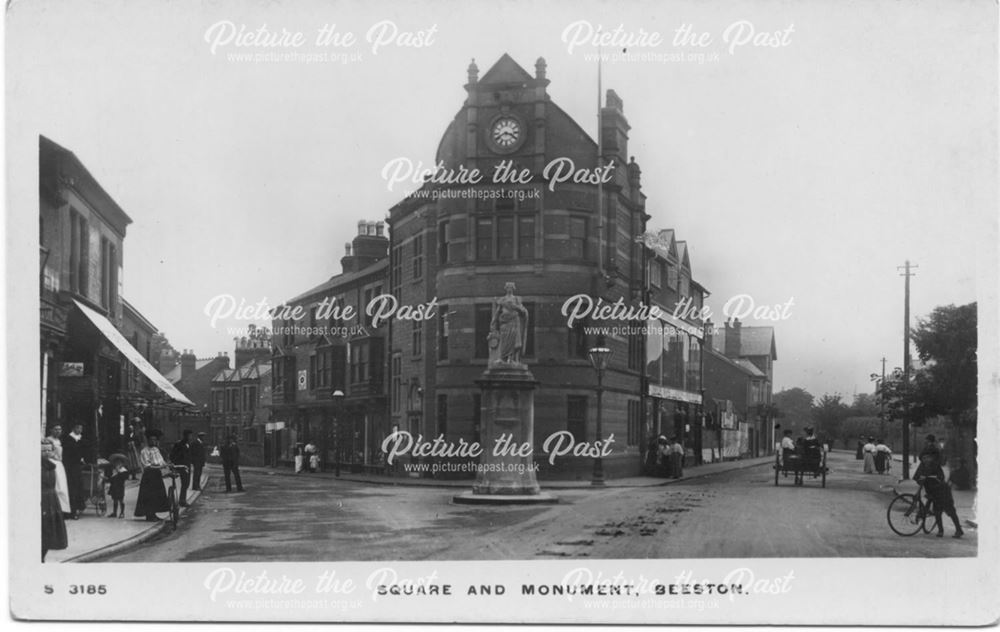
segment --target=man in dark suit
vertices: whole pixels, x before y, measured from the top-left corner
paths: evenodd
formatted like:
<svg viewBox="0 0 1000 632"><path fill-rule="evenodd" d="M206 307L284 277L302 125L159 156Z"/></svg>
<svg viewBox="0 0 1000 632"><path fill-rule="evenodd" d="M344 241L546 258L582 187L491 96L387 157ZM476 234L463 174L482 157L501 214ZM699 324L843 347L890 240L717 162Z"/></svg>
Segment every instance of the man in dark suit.
<svg viewBox="0 0 1000 632"><path fill-rule="evenodd" d="M83 490L83 481L82 466L84 462L84 452L82 442L83 425L79 423L74 423L71 431L63 440L63 463L68 483L71 511L71 518L78 519L80 514L85 510L85 500Z"/></svg>
<svg viewBox="0 0 1000 632"><path fill-rule="evenodd" d="M229 437L226 444L221 450L221 456L227 493L232 492L231 476L235 478L236 487L238 492L244 491L241 480L239 469L239 451L236 434Z"/></svg>
<svg viewBox="0 0 1000 632"><path fill-rule="evenodd" d="M190 441L192 431L188 429L183 431L181 440L174 444L171 454L170 460L176 466L185 466L179 470L181 485L179 496L179 505L182 507L187 507L186 494L191 481L192 457Z"/></svg>
<svg viewBox="0 0 1000 632"><path fill-rule="evenodd" d="M197 491L201 490L200 483L204 466L206 462L205 446L203 440L206 435L206 432L199 432L196 437L191 443L191 457L193 466L192 483L192 490Z"/></svg>

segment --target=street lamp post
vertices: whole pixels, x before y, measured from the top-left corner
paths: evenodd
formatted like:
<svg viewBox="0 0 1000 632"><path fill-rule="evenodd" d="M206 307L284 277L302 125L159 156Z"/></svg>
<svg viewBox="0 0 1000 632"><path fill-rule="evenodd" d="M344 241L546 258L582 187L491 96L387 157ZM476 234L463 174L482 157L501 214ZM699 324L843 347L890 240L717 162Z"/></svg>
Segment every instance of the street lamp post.
<svg viewBox="0 0 1000 632"><path fill-rule="evenodd" d="M602 441L602 414L603 376L608 366L612 352L610 348L602 346L591 348L588 352L589 358L597 374L597 404L596 437L597 445ZM595 486L601 486L605 484L603 468L603 460L599 452L595 459L591 484Z"/></svg>
<svg viewBox="0 0 1000 632"><path fill-rule="evenodd" d="M334 460L335 476L340 477L340 462L337 453L339 450L339 444L337 434L337 426L339 425L340 417L344 395L343 391L337 389L332 392L331 396L334 403L334 433L335 453ZM324 446L323 463L325 469L327 459L329 458L329 444ZM329 434L329 428L325 437L325 440Z"/></svg>

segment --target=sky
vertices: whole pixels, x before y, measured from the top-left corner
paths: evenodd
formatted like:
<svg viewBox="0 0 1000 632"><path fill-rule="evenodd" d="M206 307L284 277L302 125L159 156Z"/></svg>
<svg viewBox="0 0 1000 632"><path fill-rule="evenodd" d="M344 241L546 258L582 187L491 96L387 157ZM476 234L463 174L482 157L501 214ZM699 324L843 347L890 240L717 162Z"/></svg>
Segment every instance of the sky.
<svg viewBox="0 0 1000 632"><path fill-rule="evenodd" d="M903 281L897 268L909 260L919 266L911 283L913 320L940 305L968 303L996 293L997 58L995 7L982 2L551 2L545 3L211 2L89 1L14 2L7 15L8 247L16 259L19 237L37 229L37 137L41 133L74 152L133 219L124 246L124 295L179 348L193 348L201 358L234 349L228 328L248 324L232 319L211 323L205 307L217 295L274 306L334 276L359 219L381 220L404 192L389 189L380 172L388 161L401 156L430 165L447 125L464 102L467 65L474 57L482 75L505 51L532 74L539 55L547 59L550 97L593 136L596 125L597 73L593 41L571 45L566 39L589 28L626 34L600 50L660 55L656 61L609 59L603 66L603 85L620 95L631 128L629 150L642 169L650 229L671 228L688 244L694 277L712 293L708 303L720 323L729 298L748 294L757 305L791 305L779 323L746 317L743 324L776 327L775 390L800 386L814 394L871 392L870 373L902 365ZM235 30L302 33L305 43L296 48L226 44L228 22ZM291 52L329 55L325 62L237 60L233 53ZM686 26L701 41L705 46L675 45L675 32ZM332 24L337 43L316 45L318 31ZM376 48L367 36L372 27L388 41ZM761 46L740 40L752 30Z"/></svg>

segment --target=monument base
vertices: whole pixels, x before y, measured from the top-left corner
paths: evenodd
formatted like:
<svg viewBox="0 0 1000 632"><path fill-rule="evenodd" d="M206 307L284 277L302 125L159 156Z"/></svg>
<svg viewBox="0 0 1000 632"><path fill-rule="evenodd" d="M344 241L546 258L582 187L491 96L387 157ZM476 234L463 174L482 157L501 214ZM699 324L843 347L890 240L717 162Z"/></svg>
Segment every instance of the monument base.
<svg viewBox="0 0 1000 632"><path fill-rule="evenodd" d="M556 504L560 501L557 496L544 492L528 495L500 494L477 494L471 491L453 496L453 503L457 504L478 505L508 506L513 505Z"/></svg>

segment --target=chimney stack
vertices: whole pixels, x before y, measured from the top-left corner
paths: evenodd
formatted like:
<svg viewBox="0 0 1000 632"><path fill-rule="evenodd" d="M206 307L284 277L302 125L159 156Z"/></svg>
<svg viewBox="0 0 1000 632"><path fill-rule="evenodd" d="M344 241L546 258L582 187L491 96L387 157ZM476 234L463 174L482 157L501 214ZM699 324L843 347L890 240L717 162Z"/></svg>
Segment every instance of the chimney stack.
<svg viewBox="0 0 1000 632"><path fill-rule="evenodd" d="M703 328L703 334L704 338L703 343L703 348L708 349L714 349L713 345L714 339L714 324L711 319L704 323Z"/></svg>
<svg viewBox="0 0 1000 632"><path fill-rule="evenodd" d="M193 375L196 369L196 358L192 349L184 349L180 358L181 370L181 380L186 379Z"/></svg>
<svg viewBox="0 0 1000 632"><path fill-rule="evenodd" d="M358 225L358 233L350 244L345 244L345 255L341 260L342 269L344 273L356 272L385 258L388 254L389 240L385 230L385 223L378 221L359 220Z"/></svg>
<svg viewBox="0 0 1000 632"><path fill-rule="evenodd" d="M741 340L741 324L739 319L733 319L732 325L727 321L725 327L725 344L724 353L728 358L740 358Z"/></svg>

